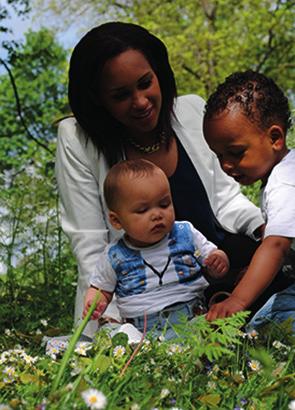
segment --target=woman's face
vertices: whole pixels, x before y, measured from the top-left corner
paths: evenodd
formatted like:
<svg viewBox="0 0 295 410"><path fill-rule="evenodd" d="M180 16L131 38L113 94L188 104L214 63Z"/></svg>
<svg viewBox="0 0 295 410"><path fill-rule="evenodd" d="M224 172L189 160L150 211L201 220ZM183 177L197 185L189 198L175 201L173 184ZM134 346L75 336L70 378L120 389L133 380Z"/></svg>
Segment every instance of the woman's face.
<svg viewBox="0 0 295 410"><path fill-rule="evenodd" d="M109 113L118 121L126 127L130 134L136 137L153 131L157 125L162 103L162 97L158 78L144 55L139 51L134 49L130 49L107 61L102 72L100 84L100 101Z"/></svg>

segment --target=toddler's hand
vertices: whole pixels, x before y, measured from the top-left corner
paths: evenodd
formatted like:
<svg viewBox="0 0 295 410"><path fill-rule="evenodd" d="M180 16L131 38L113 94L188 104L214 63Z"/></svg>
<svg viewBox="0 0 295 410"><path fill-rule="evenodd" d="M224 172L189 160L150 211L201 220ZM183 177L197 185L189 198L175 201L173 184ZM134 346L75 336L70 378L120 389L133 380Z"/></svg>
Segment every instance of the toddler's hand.
<svg viewBox="0 0 295 410"><path fill-rule="evenodd" d="M95 320L99 319L105 310L108 304L108 303L104 295L98 290L91 287L87 290L84 303L83 318L85 317L88 311L92 304L94 299L99 292L100 294L100 298L97 303L96 307L92 314L91 319L91 320Z"/></svg>
<svg viewBox="0 0 295 410"><path fill-rule="evenodd" d="M216 250L212 252L208 255L208 256L204 261L205 264L207 268L208 274L214 278L222 278L228 272L229 268L229 261L227 255L221 250Z"/></svg>
<svg viewBox="0 0 295 410"><path fill-rule="evenodd" d="M247 306L239 299L234 296L235 295L230 295L228 298L221 302L216 304L213 304L206 315L206 319L210 321L219 318L223 318L228 317L240 311L245 310Z"/></svg>

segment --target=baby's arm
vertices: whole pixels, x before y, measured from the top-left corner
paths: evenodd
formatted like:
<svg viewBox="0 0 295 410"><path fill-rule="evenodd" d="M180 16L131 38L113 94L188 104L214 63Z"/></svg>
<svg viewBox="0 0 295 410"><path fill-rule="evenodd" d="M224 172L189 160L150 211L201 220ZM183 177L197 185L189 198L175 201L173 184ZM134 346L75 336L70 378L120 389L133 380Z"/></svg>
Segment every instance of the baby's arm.
<svg viewBox="0 0 295 410"><path fill-rule="evenodd" d="M289 250L291 245L291 239L286 237L274 236L268 236L257 249L245 274L232 293L225 301L213 305L206 316L207 320L212 320L229 316L239 311L244 310L249 307L271 282L279 270L283 262L285 257Z"/></svg>
<svg viewBox="0 0 295 410"><path fill-rule="evenodd" d="M109 303L111 302L113 294L112 293L97 289L96 287L90 286L87 291L86 294L84 302L83 318L85 317L97 293L100 293L100 297L98 301L95 309L91 317L92 320L96 320L99 319L106 309Z"/></svg>
<svg viewBox="0 0 295 410"><path fill-rule="evenodd" d="M216 249L210 253L204 261L205 264L209 275L213 277L214 278L220 278L224 276L228 271L229 267L229 260L226 254L222 250Z"/></svg>

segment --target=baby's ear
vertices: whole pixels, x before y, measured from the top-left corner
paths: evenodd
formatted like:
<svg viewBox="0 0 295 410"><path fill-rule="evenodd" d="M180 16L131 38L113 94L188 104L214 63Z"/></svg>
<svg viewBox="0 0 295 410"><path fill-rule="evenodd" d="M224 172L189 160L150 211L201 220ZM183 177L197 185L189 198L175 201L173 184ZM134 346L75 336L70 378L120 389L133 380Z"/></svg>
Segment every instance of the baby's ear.
<svg viewBox="0 0 295 410"><path fill-rule="evenodd" d="M285 148L286 141L285 140L285 134L282 127L279 125L273 125L269 128L268 132L272 142L273 148L278 151L279 151Z"/></svg>
<svg viewBox="0 0 295 410"><path fill-rule="evenodd" d="M109 220L111 224L114 228L118 230L122 229L122 226L119 219L118 215L113 211L109 211Z"/></svg>

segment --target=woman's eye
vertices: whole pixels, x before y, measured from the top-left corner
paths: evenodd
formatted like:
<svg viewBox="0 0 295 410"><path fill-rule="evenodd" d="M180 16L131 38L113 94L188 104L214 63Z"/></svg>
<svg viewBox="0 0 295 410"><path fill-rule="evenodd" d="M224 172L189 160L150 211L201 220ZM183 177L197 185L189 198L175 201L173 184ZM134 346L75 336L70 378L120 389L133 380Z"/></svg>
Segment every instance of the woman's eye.
<svg viewBox="0 0 295 410"><path fill-rule="evenodd" d="M152 83L152 79L150 78L145 80L144 80L139 83L138 88L141 89L146 89L150 87Z"/></svg>
<svg viewBox="0 0 295 410"><path fill-rule="evenodd" d="M129 96L129 94L126 90L126 92L122 92L117 94L113 94L112 98L117 101L122 101L126 100Z"/></svg>

